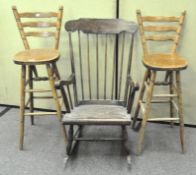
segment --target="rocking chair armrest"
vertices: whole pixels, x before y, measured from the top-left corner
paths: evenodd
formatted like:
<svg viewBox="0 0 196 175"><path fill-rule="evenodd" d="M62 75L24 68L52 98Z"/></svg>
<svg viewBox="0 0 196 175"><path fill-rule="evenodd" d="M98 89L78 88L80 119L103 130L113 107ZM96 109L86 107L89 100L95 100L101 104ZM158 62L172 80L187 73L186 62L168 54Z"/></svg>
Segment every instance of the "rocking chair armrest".
<svg viewBox="0 0 196 175"><path fill-rule="evenodd" d="M127 112L130 113L131 113L132 108L134 101L136 91L140 90L139 89L139 83L138 82L134 82L130 76L128 76L127 79L128 79L128 83L130 91L129 93L127 105Z"/></svg>
<svg viewBox="0 0 196 175"><path fill-rule="evenodd" d="M72 74L67 78L69 79L64 80L60 80L55 83L55 87L58 88L63 87L61 86L66 86L74 83L75 75L76 74Z"/></svg>
<svg viewBox="0 0 196 175"><path fill-rule="evenodd" d="M135 91L139 90L139 83L138 82L134 82L131 76L129 76L128 75L127 80L129 86L133 86L133 87Z"/></svg>

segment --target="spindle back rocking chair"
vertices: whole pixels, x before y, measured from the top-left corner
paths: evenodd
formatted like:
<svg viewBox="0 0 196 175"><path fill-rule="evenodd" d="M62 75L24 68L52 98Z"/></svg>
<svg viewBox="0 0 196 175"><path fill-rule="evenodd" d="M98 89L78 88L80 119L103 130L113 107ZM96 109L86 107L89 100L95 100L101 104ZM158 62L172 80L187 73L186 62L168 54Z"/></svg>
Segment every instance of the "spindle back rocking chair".
<svg viewBox="0 0 196 175"><path fill-rule="evenodd" d="M64 100L68 112L63 118L64 125L69 125L68 137L67 154L70 156L74 148L73 140L76 143L81 140L90 141L95 141L100 140L104 141L111 140L118 140L125 141L127 137L126 132L126 125L131 125L131 118L130 114L134 98L134 94L138 87L133 81L130 75L131 70L134 36L137 30L137 26L135 23L126 21L119 19L81 19L69 21L65 24L65 29L68 33L69 41L71 68L71 76L66 80L61 80L57 87L64 91ZM81 130L83 125L118 125L122 126L122 138L106 138L100 139L79 137L81 136ZM78 131L74 132L74 125L79 126ZM70 89L71 85L73 88L72 92Z"/></svg>

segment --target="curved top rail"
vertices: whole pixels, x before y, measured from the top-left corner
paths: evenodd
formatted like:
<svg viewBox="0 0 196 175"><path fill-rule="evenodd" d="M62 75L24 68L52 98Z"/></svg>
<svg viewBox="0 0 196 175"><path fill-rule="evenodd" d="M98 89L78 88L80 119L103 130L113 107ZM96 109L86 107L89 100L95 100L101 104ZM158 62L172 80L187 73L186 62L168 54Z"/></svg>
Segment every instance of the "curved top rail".
<svg viewBox="0 0 196 175"><path fill-rule="evenodd" d="M76 20L71 20L65 23L65 30L71 32L73 32L79 30L85 32L83 33L108 34L118 34L122 32L136 33L137 29L138 28L136 23L131 21L127 21L122 19L107 19L89 18L81 18Z"/></svg>

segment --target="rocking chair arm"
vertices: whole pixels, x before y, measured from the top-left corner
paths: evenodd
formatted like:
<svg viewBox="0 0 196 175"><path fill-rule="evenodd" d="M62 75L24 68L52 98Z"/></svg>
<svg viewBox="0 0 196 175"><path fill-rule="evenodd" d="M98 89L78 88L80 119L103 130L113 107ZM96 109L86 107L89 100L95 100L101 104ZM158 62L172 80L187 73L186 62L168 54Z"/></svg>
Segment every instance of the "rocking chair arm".
<svg viewBox="0 0 196 175"><path fill-rule="evenodd" d="M130 113L131 113L132 108L134 101L136 91L140 90L139 89L139 83L138 82L134 82L130 76L126 77L128 78L129 92L128 100L127 105L127 112Z"/></svg>
<svg viewBox="0 0 196 175"><path fill-rule="evenodd" d="M68 78L67 80L59 80L59 81L55 83L55 87L58 88L63 87L61 86L66 86L74 83L75 75L73 74L71 74Z"/></svg>

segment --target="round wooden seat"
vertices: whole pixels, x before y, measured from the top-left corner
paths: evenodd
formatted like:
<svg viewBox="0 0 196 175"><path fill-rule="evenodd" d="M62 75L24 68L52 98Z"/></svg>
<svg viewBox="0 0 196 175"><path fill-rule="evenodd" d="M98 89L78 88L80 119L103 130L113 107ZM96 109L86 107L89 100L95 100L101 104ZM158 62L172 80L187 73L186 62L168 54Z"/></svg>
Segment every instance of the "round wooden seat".
<svg viewBox="0 0 196 175"><path fill-rule="evenodd" d="M188 65L187 61L183 59L183 58L176 54L149 54L151 55L144 56L143 60L143 64L148 68L156 70L164 70L162 71L168 70L172 70L172 71L176 70L180 70L185 69Z"/></svg>
<svg viewBox="0 0 196 175"><path fill-rule="evenodd" d="M35 65L49 63L57 61L59 59L60 55L59 51L54 49L31 49L29 50L25 50L17 53L14 57L14 62L17 64L24 65L22 64Z"/></svg>

